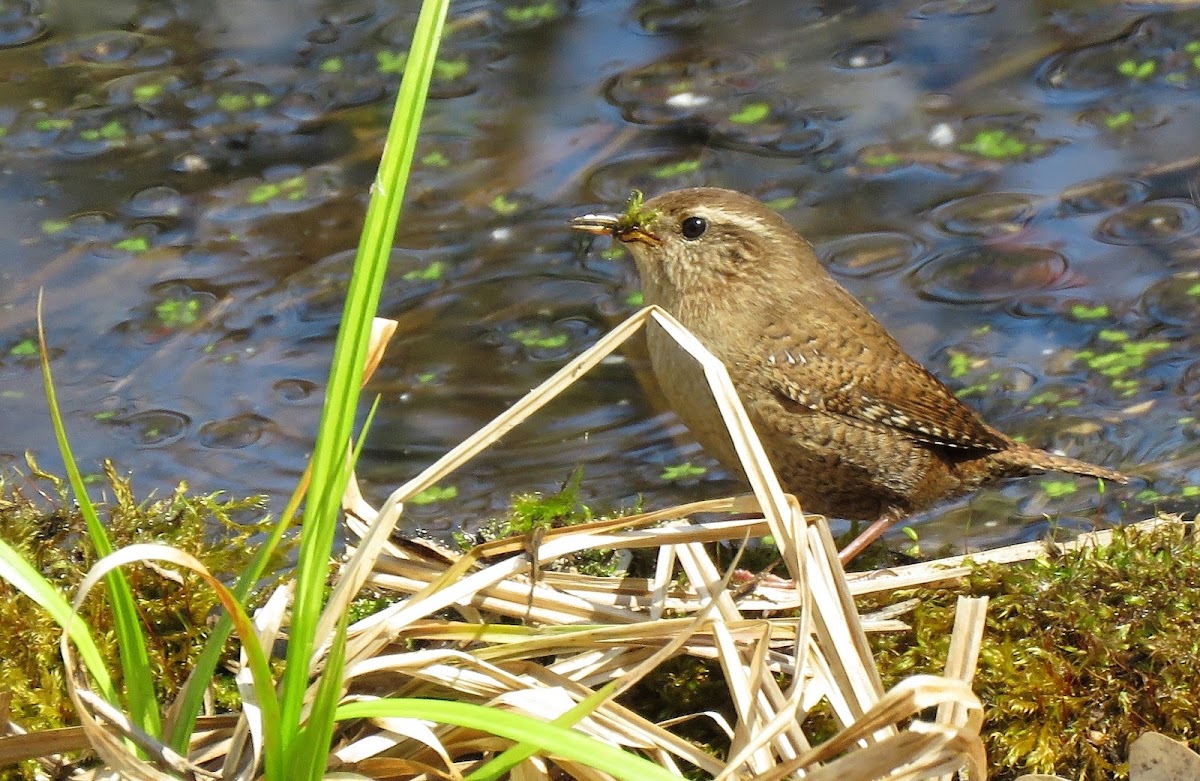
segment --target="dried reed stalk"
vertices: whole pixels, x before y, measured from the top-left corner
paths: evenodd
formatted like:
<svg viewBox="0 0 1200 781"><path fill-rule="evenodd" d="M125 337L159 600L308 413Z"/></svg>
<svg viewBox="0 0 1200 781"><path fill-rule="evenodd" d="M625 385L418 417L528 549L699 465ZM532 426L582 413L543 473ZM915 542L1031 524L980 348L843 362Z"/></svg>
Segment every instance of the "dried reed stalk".
<svg viewBox="0 0 1200 781"><path fill-rule="evenodd" d="M345 676L350 700L386 695L450 697L551 720L615 680L619 686L574 729L642 754L677 772L689 764L716 778L915 779L938 777L965 767L973 780L986 778L979 732L982 710L967 683L977 650L979 621L955 623L955 660L946 677L915 676L884 693L826 521L804 515L794 498L783 492L722 365L665 311L650 306L630 318L487 426L372 508L352 478L343 499L349 530L357 539L323 616L315 647L322 653L337 618L364 585L397 595L395 604L349 628ZM754 494L548 531L535 547L523 539L497 540L465 554L410 547L391 538L405 501L443 478L527 419L651 320L701 364ZM484 753L501 752L509 743L493 736L413 719L385 719L348 725L339 735L334 757L347 770L380 778L462 778ZM105 710L69 661L74 698L86 714L83 728L111 768L130 777L253 778L261 743L251 692L237 728L197 740L186 760L147 743L153 761L138 760L124 749L133 726ZM728 759L720 760L669 731L674 722L655 724L613 700L666 660L681 653L716 661L723 672L736 717L732 725L720 713L700 712L682 718L709 719L730 738ZM597 547L651 550L658 563L653 578L608 583L562 574L531 576L560 557ZM713 541L739 546L749 535L772 534L787 575L735 589L709 553ZM565 773L579 779L608 778L575 762L534 755L514 767L512 778L545 779ZM287 593L280 591L257 616L259 636L267 644L278 634ZM813 745L810 721L819 705L839 729L832 739ZM695 512L749 512L757 517L697 523L685 520ZM947 715L933 722L921 720L921 712L934 706Z"/></svg>
<svg viewBox="0 0 1200 781"><path fill-rule="evenodd" d="M641 750L671 769L686 761L719 778L751 775L766 778L805 774L845 779L930 778L967 766L973 779L986 777L978 731L982 709L964 680L923 676L884 693L825 520L804 516L794 499L783 492L722 365L666 312L650 306L630 318L492 422L392 494L378 511L368 505L352 481L345 499L349 528L361 541L342 577L349 582L402 596L395 605L351 627L348 675L358 693L384 678L399 695L457 696L550 719L612 679L628 685L666 650L718 661L737 715L732 726L712 714L693 714L723 724L732 740L728 760L722 763L608 700L577 728L613 743ZM721 500L548 531L535 548L522 539L497 540L464 556L448 551L427 554L390 539L407 499L436 483L527 419L651 320L701 364L754 493L753 497ZM363 728L338 755L362 771L384 755L452 776L466 770L469 760L450 760L482 745L480 736L437 726L438 748L394 730L382 741L377 729ZM771 533L781 553L788 581L771 578L744 591L730 590L704 543L732 543ZM598 583L597 579L552 572L533 580L531 573L563 556L600 547L652 550L658 561L655 577ZM805 730L805 721L823 701L842 731L832 740L814 747ZM692 524L684 519L695 513L736 511L760 516ZM917 716L934 705L953 708L954 720L924 723ZM957 671L972 667L976 645L961 639ZM549 778L547 762L523 762L522 777ZM561 770L581 778L594 777L571 763L552 763ZM956 624L956 637L974 637L979 624ZM495 626L499 616L525 621L525 626ZM415 643L444 650L403 651ZM771 616L798 607L800 618ZM456 611L462 619L437 618L447 610ZM674 580L681 570L688 586Z"/></svg>

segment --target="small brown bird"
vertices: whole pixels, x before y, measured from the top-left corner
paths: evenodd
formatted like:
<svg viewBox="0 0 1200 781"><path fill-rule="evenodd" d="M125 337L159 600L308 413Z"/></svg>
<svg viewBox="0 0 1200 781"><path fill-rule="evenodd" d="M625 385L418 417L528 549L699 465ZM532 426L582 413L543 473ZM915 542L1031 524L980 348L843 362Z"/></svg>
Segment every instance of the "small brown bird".
<svg viewBox="0 0 1200 781"><path fill-rule="evenodd" d="M752 197L722 188L695 188L666 193L643 203L632 200L624 215L587 215L572 221L577 230L614 237L630 249L641 277L646 302L666 308L724 363L785 490L797 495L804 510L849 520L874 520L874 524L840 554L846 563L902 517L995 480L1055 470L1125 483L1121 473L1026 446L988 425L902 348L883 326L824 269L811 246L781 216ZM652 367L671 406L707 450L727 466L739 469L732 445L698 365L653 324L647 336Z"/></svg>

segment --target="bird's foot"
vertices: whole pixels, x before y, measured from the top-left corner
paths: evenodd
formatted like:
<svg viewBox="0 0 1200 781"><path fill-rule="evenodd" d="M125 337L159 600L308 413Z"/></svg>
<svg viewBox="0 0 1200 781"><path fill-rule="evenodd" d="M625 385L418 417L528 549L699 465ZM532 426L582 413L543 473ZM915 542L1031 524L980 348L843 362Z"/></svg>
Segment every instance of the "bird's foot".
<svg viewBox="0 0 1200 781"><path fill-rule="evenodd" d="M867 548L878 539L899 520L903 517L903 513L893 509L884 512L876 521L839 552L839 560L844 567L863 552Z"/></svg>

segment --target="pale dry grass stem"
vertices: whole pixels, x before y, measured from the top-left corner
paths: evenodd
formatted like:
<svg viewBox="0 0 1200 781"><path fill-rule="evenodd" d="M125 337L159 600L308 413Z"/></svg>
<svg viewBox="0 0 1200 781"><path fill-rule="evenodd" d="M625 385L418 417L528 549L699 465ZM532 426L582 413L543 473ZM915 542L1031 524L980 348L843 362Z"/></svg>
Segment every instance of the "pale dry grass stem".
<svg viewBox="0 0 1200 781"><path fill-rule="evenodd" d="M985 776L979 733L982 709L967 685L982 628L982 610L963 617L954 635L957 660L945 678L923 676L884 693L825 519L805 516L793 498L783 493L722 365L664 311L651 306L630 318L487 426L389 496L378 511L364 501L353 480L345 498L349 529L360 541L342 576L348 594L364 586L397 596L397 603L351 627L347 674L356 693L387 682L388 694L455 696L548 719L559 715L599 688L617 682L617 690L575 728L654 758L670 770L690 764L717 778L761 777L928 778L967 766L973 779ZM535 548L522 538L496 540L461 556L449 551L428 555L390 539L406 500L445 477L532 415L651 320L701 363L755 493L548 531ZM728 760L718 760L612 701L669 655L686 654L719 662L737 719L726 727L730 740ZM369 757L402 757L451 777L471 766L471 759L447 763L447 759L504 745L455 728L433 728L442 745L364 727L338 754L345 761L362 764ZM543 573L533 581L533 552L542 566L575 552L596 549L640 549L658 557L653 577L604 579L564 573ZM788 575L733 589L705 546L719 541L737 547L749 536L772 535ZM815 747L805 728L806 717L824 700L842 730L832 739ZM691 522L693 514L749 512L758 517ZM549 777L549 763L528 760L522 777ZM930 722L919 720L920 713L939 705L945 714ZM592 777L578 766L555 765L582 778Z"/></svg>
<svg viewBox="0 0 1200 781"><path fill-rule="evenodd" d="M644 756L676 774L694 768L716 779L932 779L965 769L973 780L987 777L979 732L983 710L968 686L983 629L983 604L975 600L959 615L945 677L916 676L885 693L826 521L803 513L793 497L783 493L722 365L664 311L650 306L629 319L515 405L373 508L351 477L343 502L352 551L338 576L314 641L318 668L327 653L335 624L363 588L394 596L396 602L348 628L344 702L390 697L451 698L552 721L591 697L592 709L572 729ZM465 554L405 544L392 536L407 500L442 479L532 415L651 320L675 338L703 367L754 492L752 496L708 501L547 531L534 546L521 537L492 541ZM262 749L262 720L243 656L238 680L245 703L238 725L199 733L188 758L174 756L138 737L147 759L129 753L130 725L101 707L73 666L71 680L90 743L99 747L110 768L132 778L253 778ZM408 717L352 721L335 734L334 770L382 779L464 778L485 757L502 753L512 742L482 732ZM657 724L615 700L667 660L681 654L714 661L721 667L734 718L704 710ZM602 578L537 570L561 557L596 548L642 550L657 563L650 578ZM750 536L772 535L786 575L731 585L733 568L722 569L711 557L712 542L739 548ZM578 762L536 753L519 761L509 776L522 779L610 777ZM672 733L670 727L685 719L708 719L729 741L725 760ZM282 588L255 614L254 630L268 649L282 633L289 593ZM124 552L120 561L146 554L198 572L198 564L154 550ZM820 709L836 726L834 737L818 742L811 717ZM696 523L689 518L700 513L739 516ZM894 615L873 621L876 627L896 628Z"/></svg>

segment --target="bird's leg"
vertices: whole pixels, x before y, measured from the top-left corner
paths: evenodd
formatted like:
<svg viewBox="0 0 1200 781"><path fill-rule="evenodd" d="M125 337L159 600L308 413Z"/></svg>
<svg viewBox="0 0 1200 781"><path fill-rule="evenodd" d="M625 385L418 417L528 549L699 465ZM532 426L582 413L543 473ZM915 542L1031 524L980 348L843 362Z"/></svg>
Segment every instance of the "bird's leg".
<svg viewBox="0 0 1200 781"><path fill-rule="evenodd" d="M870 526L839 552L839 559L842 565L846 565L859 555L870 545L878 539L892 526L903 517L904 513L896 508L889 508Z"/></svg>

